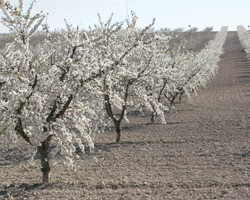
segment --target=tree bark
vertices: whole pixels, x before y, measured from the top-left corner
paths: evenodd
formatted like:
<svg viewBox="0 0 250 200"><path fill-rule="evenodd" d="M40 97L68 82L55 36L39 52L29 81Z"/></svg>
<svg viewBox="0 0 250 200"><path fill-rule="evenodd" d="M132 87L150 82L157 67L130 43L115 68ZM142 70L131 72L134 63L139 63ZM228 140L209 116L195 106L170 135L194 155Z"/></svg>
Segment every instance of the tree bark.
<svg viewBox="0 0 250 200"><path fill-rule="evenodd" d="M185 93L184 90L180 90L179 95L179 101L183 100L182 99L182 95Z"/></svg>
<svg viewBox="0 0 250 200"><path fill-rule="evenodd" d="M109 95L105 94L105 108L108 115L113 121L116 129L117 138L116 139L117 144L120 140L121 134L121 127L120 129L121 122L123 118L126 107L124 106L123 105L123 109L121 113L120 118L118 121L114 116L111 105L109 99Z"/></svg>
<svg viewBox="0 0 250 200"><path fill-rule="evenodd" d="M39 154L40 152L41 160L41 169L43 176L42 181L43 179L43 183L48 183L49 181L50 169L49 158L48 154L49 156L49 143L51 139L52 135L50 135L41 143L42 145L37 147Z"/></svg>
<svg viewBox="0 0 250 200"><path fill-rule="evenodd" d="M160 102L161 101L161 97L163 92L165 88L167 83L169 83L167 82L169 81L164 79L164 83L158 95L157 101ZM153 124L155 120L155 115L157 114L155 109L154 105L151 104L154 111L151 113L151 124Z"/></svg>
<svg viewBox="0 0 250 200"><path fill-rule="evenodd" d="M121 133L120 122L118 121L115 122L116 132L117 136L116 141L118 144L120 141Z"/></svg>
<svg viewBox="0 0 250 200"><path fill-rule="evenodd" d="M155 118L155 112L152 112L151 115L151 124L154 124Z"/></svg>

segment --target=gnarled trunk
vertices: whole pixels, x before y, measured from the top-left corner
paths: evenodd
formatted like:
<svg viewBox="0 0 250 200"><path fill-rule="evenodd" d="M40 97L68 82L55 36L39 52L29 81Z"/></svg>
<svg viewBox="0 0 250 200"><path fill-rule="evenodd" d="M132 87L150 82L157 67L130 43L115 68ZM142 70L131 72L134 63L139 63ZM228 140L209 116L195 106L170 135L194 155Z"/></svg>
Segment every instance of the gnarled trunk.
<svg viewBox="0 0 250 200"><path fill-rule="evenodd" d="M119 123L119 121L115 121L116 134L117 134L116 142L119 143L121 135L120 121Z"/></svg>
<svg viewBox="0 0 250 200"><path fill-rule="evenodd" d="M123 105L123 108L120 115L120 118L118 119L115 118L113 113L111 105L109 99L109 95L105 94L105 108L107 112L107 113L112 120L113 120L115 127L117 136L116 140L117 144L120 140L121 136L121 127L120 129L122 118L123 120L125 109L126 109L126 105Z"/></svg>
<svg viewBox="0 0 250 200"><path fill-rule="evenodd" d="M151 124L154 124L155 118L155 112L152 112L151 115Z"/></svg>
<svg viewBox="0 0 250 200"><path fill-rule="evenodd" d="M40 152L41 162L41 170L43 174L43 183L48 183L49 181L50 170L49 157L49 143L51 139L52 135L49 135L42 143L42 145L37 147L39 154Z"/></svg>

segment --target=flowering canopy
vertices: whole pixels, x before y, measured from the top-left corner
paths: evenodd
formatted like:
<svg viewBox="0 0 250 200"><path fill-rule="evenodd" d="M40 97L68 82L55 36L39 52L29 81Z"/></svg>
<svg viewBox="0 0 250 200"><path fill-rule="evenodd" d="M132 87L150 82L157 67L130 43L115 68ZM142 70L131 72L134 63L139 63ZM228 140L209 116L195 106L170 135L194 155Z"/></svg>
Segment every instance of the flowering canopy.
<svg viewBox="0 0 250 200"><path fill-rule="evenodd" d="M0 53L0 108L1 116L0 123L1 131L7 134L9 140L14 140L19 145L19 135L28 143L32 150L38 150L42 157L41 160L43 173L49 173L48 152L49 144L52 140L56 147L50 155L55 155L58 151L67 156L70 166L73 166L73 160L75 149L75 142L84 151L84 143L94 149L93 139L96 133L100 132L99 127L106 123L103 117L105 110L116 126L120 126L121 121L126 115L126 109L128 105L141 108L145 107L155 114L160 114L163 123L165 122L164 111L168 109L172 102L174 96L182 91L189 93L197 90L200 85L204 85L209 78L215 73L228 28L223 27L213 40L201 51L197 53L186 51L182 45L174 51L170 51L169 46L170 35L166 35L162 32L149 32L156 19L142 30L136 27L138 17L132 14L132 23L128 23L127 29L122 29L123 22L112 23L112 14L107 23L103 23L99 15L99 21L100 25L88 31L76 29L66 23L67 29L56 32L57 37L52 37L47 24L42 25L47 34L47 39L35 49L30 46L30 39L43 22L45 15L41 13L31 17L31 12L34 2L31 5L27 12L23 13L23 1L19 0L19 7L12 7L8 1L0 0L0 7L5 16L2 20L3 24L9 28L15 36L14 41L6 45ZM120 119L116 117L113 112L114 107L121 111ZM167 97L161 101L161 96Z"/></svg>

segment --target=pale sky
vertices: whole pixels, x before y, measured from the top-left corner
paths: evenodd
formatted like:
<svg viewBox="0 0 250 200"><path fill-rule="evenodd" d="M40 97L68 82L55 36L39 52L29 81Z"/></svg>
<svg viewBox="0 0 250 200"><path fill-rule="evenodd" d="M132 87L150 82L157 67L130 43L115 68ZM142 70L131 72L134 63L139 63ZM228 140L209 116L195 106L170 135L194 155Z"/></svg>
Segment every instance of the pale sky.
<svg viewBox="0 0 250 200"><path fill-rule="evenodd" d="M139 18L137 23L140 28L143 28L150 23L151 23L153 18L156 18L154 29L165 28L169 28L172 30L178 28L184 28L184 30L189 30L188 24L192 27L197 27L199 31L212 26L214 31L220 30L220 27L225 25L229 27L228 31L236 31L237 25L243 25L246 29L250 23L250 1L234 0L205 0L152 0L36 0L33 10L37 12L42 11L49 14L47 18L47 21L52 31L56 29L66 28L64 19L75 27L79 24L79 28L88 30L89 26L94 27L94 24L99 24L97 13L100 13L103 22L107 21L112 13L114 13L113 22L124 21L127 17L127 9L130 15L130 11L133 10ZM7 33L9 30L0 23L0 33ZM31 0L24 0L24 4L26 9L30 6ZM19 1L17 0L9 0L10 4L18 5ZM4 17L2 11L0 11L0 18Z"/></svg>

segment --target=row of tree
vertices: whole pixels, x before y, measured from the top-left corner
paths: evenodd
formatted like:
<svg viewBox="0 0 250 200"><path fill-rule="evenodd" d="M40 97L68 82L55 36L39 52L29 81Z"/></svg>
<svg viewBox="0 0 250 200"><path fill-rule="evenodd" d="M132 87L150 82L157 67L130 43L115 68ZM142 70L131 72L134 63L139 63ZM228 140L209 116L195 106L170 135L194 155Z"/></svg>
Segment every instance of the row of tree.
<svg viewBox="0 0 250 200"><path fill-rule="evenodd" d="M240 42L243 47L242 51L247 53L248 58L250 58L250 36L249 31L248 31L243 27L245 26L239 25L241 26L237 26L237 32Z"/></svg>
<svg viewBox="0 0 250 200"><path fill-rule="evenodd" d="M132 13L132 21L127 23L127 27L123 30L123 22L112 23L112 17L105 23L99 18L100 25L95 25L94 29L87 31L81 31L66 23L67 28L58 32L57 36L53 38L47 24L42 25L45 16L41 13L31 17L31 12L34 1L25 14L23 8L23 0L19 0L19 6L12 6L8 1L0 0L0 7L5 16L2 20L3 25L7 26L14 35L14 41L7 44L0 54L0 130L8 140L20 143L20 137L26 141L32 151L39 152L41 160L41 170L43 174L43 182L49 182L50 164L48 160L59 151L68 157L69 165L73 165L74 154L76 142L83 152L85 144L94 149L93 137L96 133L100 132L100 126L108 125L104 115L107 115L115 127L117 135L116 142L121 140L121 123L126 117L126 110L128 106L138 109L148 109L152 114L151 122L153 123L156 115L160 116L163 124L165 123L164 112L170 108L178 95L189 94L196 91L200 86L205 84L217 70L217 63L222 52L222 48L227 32L227 27L223 27L213 40L202 50L197 53L187 50L185 40L181 41L179 47L174 50L169 47L172 35L162 31L150 31L156 20L143 29L136 28L136 24L138 17ZM41 25L48 35L46 39L34 49L30 45L30 39ZM56 147L50 152L52 139Z"/></svg>

